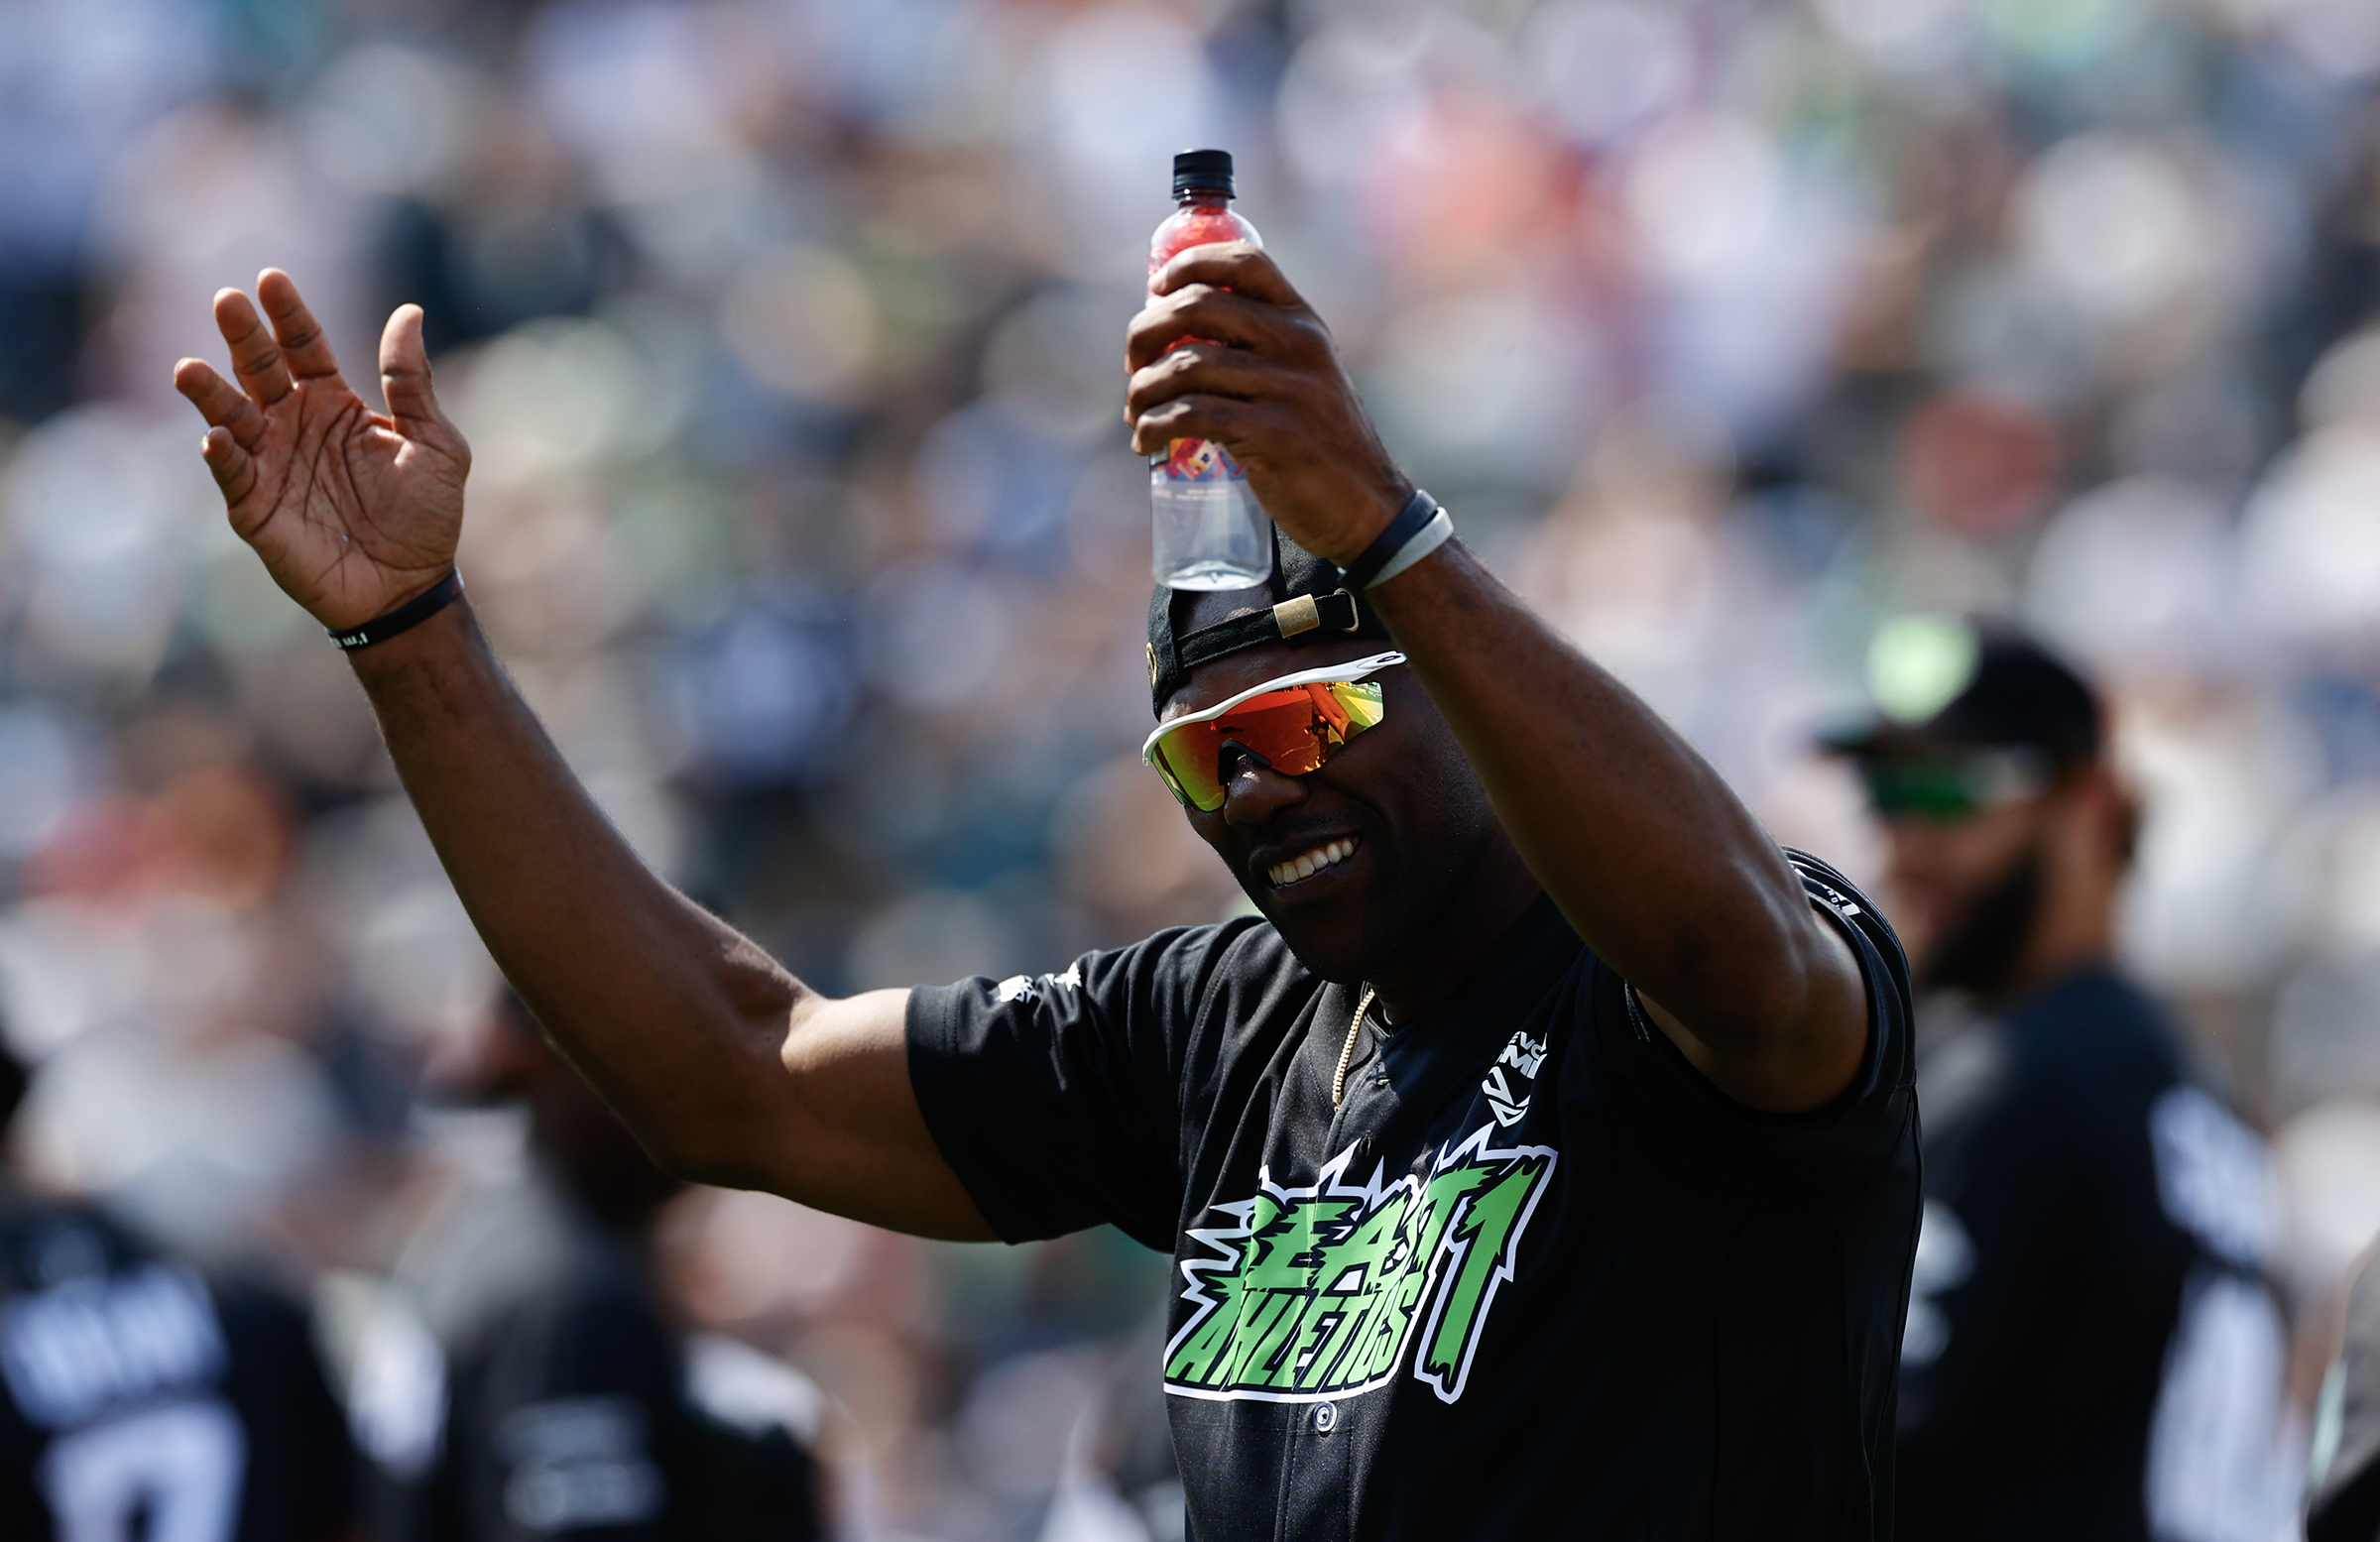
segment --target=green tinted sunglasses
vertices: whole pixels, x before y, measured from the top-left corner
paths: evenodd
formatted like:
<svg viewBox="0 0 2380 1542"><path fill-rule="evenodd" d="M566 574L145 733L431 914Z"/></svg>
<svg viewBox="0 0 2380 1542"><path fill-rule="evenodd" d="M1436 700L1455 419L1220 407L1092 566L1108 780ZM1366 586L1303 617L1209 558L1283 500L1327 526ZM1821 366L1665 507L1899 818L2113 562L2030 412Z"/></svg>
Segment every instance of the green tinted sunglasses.
<svg viewBox="0 0 2380 1542"><path fill-rule="evenodd" d="M2041 751L2027 748L2008 748L1956 757L1860 758L1857 768L1873 810L1881 819L1912 818L1938 823L1953 823L2044 791L2052 780L2050 761Z"/></svg>

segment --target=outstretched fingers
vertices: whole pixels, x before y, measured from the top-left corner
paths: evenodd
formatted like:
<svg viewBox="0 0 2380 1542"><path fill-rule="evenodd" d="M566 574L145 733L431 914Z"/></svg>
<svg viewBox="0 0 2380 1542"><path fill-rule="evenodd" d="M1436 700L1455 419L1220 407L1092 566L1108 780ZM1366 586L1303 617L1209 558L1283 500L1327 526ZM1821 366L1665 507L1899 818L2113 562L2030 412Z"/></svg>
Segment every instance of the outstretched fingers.
<svg viewBox="0 0 2380 1542"><path fill-rule="evenodd" d="M227 505L235 510L255 485L255 461L224 426L210 427L201 444L201 455L224 497Z"/></svg>
<svg viewBox="0 0 2380 1542"><path fill-rule="evenodd" d="M299 380L337 376L338 370L333 352L318 321L303 300L294 281L281 269L266 269L259 276L257 296L271 321L273 333L290 371Z"/></svg>
<svg viewBox="0 0 2380 1542"><path fill-rule="evenodd" d="M237 446L243 450L253 449L265 432L265 417L250 398L202 360L186 358L177 364L173 377L176 388L198 410L210 426L226 430Z"/></svg>
<svg viewBox="0 0 2380 1542"><path fill-rule="evenodd" d="M423 313L419 305L410 303L399 306L389 317L380 345L379 360L384 398L390 417L402 424L422 424L443 421L434 397L431 372L422 335Z"/></svg>
<svg viewBox="0 0 2380 1542"><path fill-rule="evenodd" d="M260 406L271 406L288 394L294 384L281 349L249 297L236 289L219 290L214 300L214 319L228 346L234 374L243 390Z"/></svg>

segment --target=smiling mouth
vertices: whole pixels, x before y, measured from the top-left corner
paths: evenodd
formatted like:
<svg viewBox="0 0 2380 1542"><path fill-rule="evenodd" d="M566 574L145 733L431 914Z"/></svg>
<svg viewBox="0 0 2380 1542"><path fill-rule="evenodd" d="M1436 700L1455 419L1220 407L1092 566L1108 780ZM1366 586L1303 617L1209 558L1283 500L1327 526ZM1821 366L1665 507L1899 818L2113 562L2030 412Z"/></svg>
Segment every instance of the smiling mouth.
<svg viewBox="0 0 2380 1542"><path fill-rule="evenodd" d="M1292 859L1269 867L1266 871L1267 880L1276 888L1290 887L1341 863L1354 854L1360 844L1357 838L1350 837L1329 842Z"/></svg>

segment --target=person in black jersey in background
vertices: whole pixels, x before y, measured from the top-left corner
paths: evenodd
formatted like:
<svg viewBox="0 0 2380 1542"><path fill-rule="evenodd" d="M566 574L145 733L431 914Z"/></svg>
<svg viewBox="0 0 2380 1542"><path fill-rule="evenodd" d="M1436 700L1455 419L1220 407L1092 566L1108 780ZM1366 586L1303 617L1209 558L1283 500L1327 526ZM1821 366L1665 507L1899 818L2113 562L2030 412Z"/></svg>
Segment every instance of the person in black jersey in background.
<svg viewBox="0 0 2380 1542"><path fill-rule="evenodd" d="M350 1400L359 1443L370 1457L369 1509L377 1542L482 1542L578 1537L686 1542L806 1542L824 1536L818 1469L811 1454L824 1399L806 1377L745 1346L707 1336L689 1339L669 1322L652 1277L652 1229L661 1205L678 1191L578 1075L548 1048L519 1001L505 991L462 1051L432 1069L432 1092L471 1102L521 1101L528 1111L527 1157L515 1173L467 1184L435 1210L399 1264L398 1295L365 1331Z"/></svg>
<svg viewBox="0 0 2380 1542"><path fill-rule="evenodd" d="M497 961L560 1045L672 1170L930 1237L1022 1240L1110 1223L1178 1260L1161 1370L1193 1536L1242 1537L1875 1539L1890 1535L1896 1356L1919 1206L1907 979L1890 927L1825 864L1782 851L1693 748L1488 575L1383 448L1321 321L1260 250L1217 244L1174 257L1127 333L1126 408L1139 452L1206 438L1235 455L1278 529L1271 581L1245 591L1153 596L1147 624L1153 766L1261 913L1005 979L824 998L650 873L601 816L504 676L453 572L469 450L435 403L415 306L393 315L382 345L383 415L362 405L288 275L216 301L233 375L184 360L176 381L209 423L202 448L236 530L348 653L430 839Z"/></svg>
<svg viewBox="0 0 2380 1542"><path fill-rule="evenodd" d="M1880 630L1870 665L1886 710L1829 742L1854 757L1888 840L1887 891L1924 996L1918 1084L1926 1120L1924 1224L1903 1353L1899 1455L1903 1535L1915 1542L2013 1538L2223 1542L2280 1535L2292 1501L2277 1434L2285 1331L2262 1276L2268 1228L2262 1144L2195 1077L2174 1027L2113 962L2117 899L2132 854L2136 809L2108 765L2099 704L2074 670L2019 633L1951 617L1906 617Z"/></svg>
<svg viewBox="0 0 2380 1542"><path fill-rule="evenodd" d="M0 1169L0 1536L16 1542L323 1542L352 1537L352 1458L342 1418L316 1356L308 1314L286 1295L255 1283L210 1277L146 1245L96 1207L31 1195ZM26 1091L27 1074L0 1037L0 1136Z"/></svg>

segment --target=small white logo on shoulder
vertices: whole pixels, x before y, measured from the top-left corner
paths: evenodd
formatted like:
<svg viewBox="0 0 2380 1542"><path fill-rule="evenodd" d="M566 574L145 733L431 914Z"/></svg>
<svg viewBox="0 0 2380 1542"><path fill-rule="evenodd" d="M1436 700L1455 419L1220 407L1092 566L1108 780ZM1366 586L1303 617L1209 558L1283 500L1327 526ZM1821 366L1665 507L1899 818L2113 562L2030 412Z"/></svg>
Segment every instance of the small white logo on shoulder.
<svg viewBox="0 0 2380 1542"><path fill-rule="evenodd" d="M1550 1041L1546 1039L1531 1039L1523 1032L1516 1031L1481 1085L1489 1102L1491 1112L1501 1127L1509 1127L1526 1114L1533 1090L1533 1083L1542 1063ZM1507 1067L1513 1074L1507 1078Z"/></svg>
<svg viewBox="0 0 2380 1542"><path fill-rule="evenodd" d="M1000 981L994 989L995 1006L1020 1002L1028 1008L1036 1005L1046 993L1058 989L1079 990L1082 985L1079 960L1061 974L1032 977L1018 975Z"/></svg>

